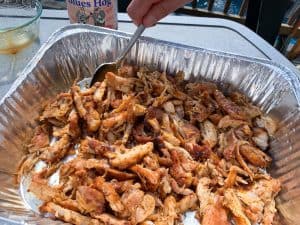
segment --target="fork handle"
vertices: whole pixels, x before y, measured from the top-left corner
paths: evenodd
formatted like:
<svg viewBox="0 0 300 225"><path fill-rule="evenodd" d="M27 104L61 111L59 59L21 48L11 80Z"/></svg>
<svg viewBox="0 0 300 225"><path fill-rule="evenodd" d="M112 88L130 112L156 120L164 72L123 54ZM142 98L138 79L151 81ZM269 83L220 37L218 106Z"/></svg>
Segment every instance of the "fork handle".
<svg viewBox="0 0 300 225"><path fill-rule="evenodd" d="M121 64L120 63L125 57L129 51L135 43L137 40L141 35L145 29L144 25L139 25L135 32L129 41L129 43L127 45L122 51L120 55L117 60L116 59L117 64Z"/></svg>

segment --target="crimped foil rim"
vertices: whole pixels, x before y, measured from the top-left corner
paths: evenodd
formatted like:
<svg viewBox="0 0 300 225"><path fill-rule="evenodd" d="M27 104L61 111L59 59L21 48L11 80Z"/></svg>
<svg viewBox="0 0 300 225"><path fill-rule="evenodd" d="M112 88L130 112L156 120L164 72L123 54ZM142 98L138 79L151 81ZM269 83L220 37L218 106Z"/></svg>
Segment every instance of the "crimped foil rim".
<svg viewBox="0 0 300 225"><path fill-rule="evenodd" d="M33 70L46 51L57 41L62 38L76 33L81 30L83 32L100 32L104 34L116 34L125 38L130 38L132 34L126 32L114 30L108 28L98 27L90 25L84 24L74 24L70 25L67 25L55 31L41 47L35 55L29 62L22 72L19 73L18 77L9 90L5 95L0 101L1 106L5 101L16 89L26 78L29 73ZM141 37L140 39L150 42L157 41L162 44L169 46L175 46L178 48L192 50L198 52L207 52L212 53L219 56L230 58L238 58L250 62L263 64L272 67L276 70L280 70L289 76L287 80L293 88L293 92L297 101L299 108L300 104L300 72L297 73L292 71L288 68L276 62L271 61L258 58L243 56L231 53L227 53L219 51L212 50L208 50L203 48L190 46L182 44L161 40L149 37Z"/></svg>

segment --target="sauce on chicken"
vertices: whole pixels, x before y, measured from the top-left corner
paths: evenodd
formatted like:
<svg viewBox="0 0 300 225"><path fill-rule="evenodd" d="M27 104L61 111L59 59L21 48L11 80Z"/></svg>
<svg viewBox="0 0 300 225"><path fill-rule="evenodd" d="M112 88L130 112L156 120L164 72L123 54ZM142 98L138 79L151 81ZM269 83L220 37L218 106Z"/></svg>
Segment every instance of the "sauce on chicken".
<svg viewBox="0 0 300 225"><path fill-rule="evenodd" d="M40 117L40 122L28 147L28 155L21 168L20 175L30 172L32 179L28 190L45 203L40 208L41 213L50 213L60 220L77 225L91 224L96 225L139 225L167 225L180 224L186 211L196 211L196 217L202 225L228 225L233 223L237 225L271 225L276 212L275 198L280 190L280 182L269 175L266 171L272 160L266 153L270 140L276 131L276 124L273 119L265 115L243 95L237 92L226 95L220 91L215 84L206 82L191 83L183 79L183 72L173 77L161 72L127 66L119 69L118 74L107 73L105 79L88 89L82 89L75 84L71 88L69 92L58 94L44 109ZM41 172L34 171L34 164L42 159L47 165ZM49 179L57 170L59 174L59 184L53 185L49 184ZM74 155L73 159L63 163L63 159L70 155Z"/></svg>

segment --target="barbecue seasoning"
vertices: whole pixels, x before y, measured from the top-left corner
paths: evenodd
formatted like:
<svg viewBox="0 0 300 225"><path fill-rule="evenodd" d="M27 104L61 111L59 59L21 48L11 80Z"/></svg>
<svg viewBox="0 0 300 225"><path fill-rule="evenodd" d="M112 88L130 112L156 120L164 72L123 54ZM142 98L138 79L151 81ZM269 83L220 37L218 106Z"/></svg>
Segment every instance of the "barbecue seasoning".
<svg viewBox="0 0 300 225"><path fill-rule="evenodd" d="M68 92L58 94L44 109L40 117L40 124L37 128L28 148L28 155L21 168L20 175L30 174L32 179L28 190L43 202L39 212L53 214L56 218L72 224L83 225L107 225L164 224L169 225L182 223L184 212L195 211L197 219L204 225L228 225L233 223L237 225L249 225L253 224L272 225L276 211L274 199L280 190L280 182L269 175L266 171L272 160L265 152L276 129L276 122L264 114L243 95L237 92L232 93L228 96L221 92L215 84L206 82L192 83L183 80L183 74L179 73L174 77L155 71L127 66L123 66L117 74L109 72L104 80L94 84L90 89L84 89L74 84ZM33 170L35 163L41 160L48 165L38 172ZM53 185L49 183L49 178L55 173L59 173L59 184ZM74 157L70 160L64 160L70 155Z"/></svg>

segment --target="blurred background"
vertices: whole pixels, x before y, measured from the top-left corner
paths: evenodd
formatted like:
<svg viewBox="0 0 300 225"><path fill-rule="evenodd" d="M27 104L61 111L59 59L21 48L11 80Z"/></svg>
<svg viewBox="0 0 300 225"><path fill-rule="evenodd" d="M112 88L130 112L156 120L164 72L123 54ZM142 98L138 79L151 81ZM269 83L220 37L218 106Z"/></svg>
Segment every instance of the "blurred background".
<svg viewBox="0 0 300 225"><path fill-rule="evenodd" d="M194 1L177 10L173 15L183 15L213 17L223 18L235 21L244 24L280 51L280 52L297 65L300 64L300 19L300 0L194 0ZM66 9L66 0L41 0L44 9ZM130 0L118 0L118 12L126 12L126 9L130 2Z"/></svg>

